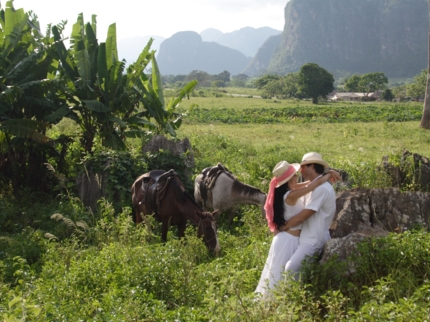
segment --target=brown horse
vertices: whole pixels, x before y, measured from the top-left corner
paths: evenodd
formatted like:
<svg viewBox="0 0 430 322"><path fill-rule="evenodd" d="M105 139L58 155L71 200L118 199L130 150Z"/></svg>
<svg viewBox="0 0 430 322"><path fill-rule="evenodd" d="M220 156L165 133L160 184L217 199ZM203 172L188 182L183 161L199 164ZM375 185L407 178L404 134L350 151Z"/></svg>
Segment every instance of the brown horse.
<svg viewBox="0 0 430 322"><path fill-rule="evenodd" d="M135 211L136 223L142 222L145 215L154 215L157 221L162 223L162 240L166 241L169 224L178 226L178 237L184 237L187 220L188 220L198 227L198 236L203 238L206 245L211 251L219 252L220 248L216 231L216 224L213 217L217 211L211 212L204 212L186 192L182 183L177 174L172 170L167 172L163 170L153 170L138 177L132 185L132 201Z"/></svg>
<svg viewBox="0 0 430 322"><path fill-rule="evenodd" d="M215 166L206 168L195 178L194 196L197 203L204 210L211 208L217 209L228 214L229 225L231 224L234 216L237 205L241 204L260 205L263 217L265 217L264 205L266 198L266 194L259 189L241 182L226 168L220 162Z"/></svg>

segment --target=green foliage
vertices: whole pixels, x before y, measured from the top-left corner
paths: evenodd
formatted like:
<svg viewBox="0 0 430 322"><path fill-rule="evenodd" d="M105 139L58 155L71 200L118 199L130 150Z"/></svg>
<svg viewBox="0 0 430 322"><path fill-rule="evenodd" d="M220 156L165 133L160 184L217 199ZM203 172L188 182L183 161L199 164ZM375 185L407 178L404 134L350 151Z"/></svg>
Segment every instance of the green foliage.
<svg viewBox="0 0 430 322"><path fill-rule="evenodd" d="M424 98L426 90L426 84L428 75L428 71L429 70L426 69L422 70L420 74L419 74L414 77L414 81L406 86L406 94L408 97L417 98Z"/></svg>
<svg viewBox="0 0 430 322"><path fill-rule="evenodd" d="M255 80L254 81L254 86L259 89L262 89L267 85L272 82L277 81L281 79L281 76L269 74L267 74Z"/></svg>
<svg viewBox="0 0 430 322"><path fill-rule="evenodd" d="M147 164L147 170L154 170L156 169L168 171L174 169L179 176L184 185L186 190L192 195L194 190L194 183L190 179L190 174L195 170L190 166L189 157L190 150L178 156L173 155L169 150L164 150L160 149L157 153L153 153L147 152L144 156L145 161Z"/></svg>
<svg viewBox="0 0 430 322"><path fill-rule="evenodd" d="M368 95L369 93L382 90L386 88L386 84L388 84L388 80L384 73L380 72L375 72L373 73L369 73L361 75L353 75L347 79L344 85L347 91L356 92L362 92Z"/></svg>
<svg viewBox="0 0 430 322"><path fill-rule="evenodd" d="M23 9L14 9L12 1L6 1L6 8L0 10L0 22L2 26L2 31L0 35L0 78L0 157L2 165L0 176L0 180L3 184L1 190L10 185L15 193L24 187L29 187L42 191L49 191L55 182L44 165L48 158L53 158L61 162L63 156L58 153L56 149L61 144L47 137L46 132L48 128L59 121L58 114L59 108L56 90L58 83L53 77L52 65L55 65L55 57L50 36L42 36L36 16L30 12L25 13Z"/></svg>
<svg viewBox="0 0 430 322"><path fill-rule="evenodd" d="M340 103L329 105L310 106L281 108L246 108L241 110L230 108L211 109L196 107L186 113L185 121L189 122L204 123L220 122L230 124L263 123L332 123L355 122L371 122L384 121L393 122L416 121L421 119L422 111L422 107L417 105L399 104L390 104L360 105Z"/></svg>
<svg viewBox="0 0 430 322"><path fill-rule="evenodd" d="M314 63L309 63L302 66L298 75L299 80L298 85L298 90L300 94L304 97L308 97L312 98L312 103L317 104L318 102L318 96L325 96L334 90L334 79L333 75L326 71L325 69Z"/></svg>
<svg viewBox="0 0 430 322"><path fill-rule="evenodd" d="M86 169L92 169L95 173L106 174L108 184L107 189L107 194L106 198L115 202L118 211L123 207L131 204L131 186L137 177L146 172L149 167L143 159L139 151L134 150L128 151L108 151L104 150L95 152L92 156L83 157L82 164L84 165L84 170L80 164L79 167L80 171L88 171Z"/></svg>
<svg viewBox="0 0 430 322"><path fill-rule="evenodd" d="M381 94L381 98L386 101L390 101L390 102L394 99L394 95L391 90L387 88L388 89L384 89L384 90Z"/></svg>

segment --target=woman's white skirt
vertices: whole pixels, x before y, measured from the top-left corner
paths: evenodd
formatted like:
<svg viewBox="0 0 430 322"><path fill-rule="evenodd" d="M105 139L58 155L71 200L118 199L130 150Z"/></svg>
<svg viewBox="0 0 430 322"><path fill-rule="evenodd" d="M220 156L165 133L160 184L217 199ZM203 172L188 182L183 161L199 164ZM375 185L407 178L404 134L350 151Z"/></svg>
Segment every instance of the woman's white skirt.
<svg viewBox="0 0 430 322"><path fill-rule="evenodd" d="M268 256L257 287L255 291L264 295L271 289L273 289L281 279L287 262L297 249L299 244L299 237L294 236L286 232L280 232L273 238Z"/></svg>

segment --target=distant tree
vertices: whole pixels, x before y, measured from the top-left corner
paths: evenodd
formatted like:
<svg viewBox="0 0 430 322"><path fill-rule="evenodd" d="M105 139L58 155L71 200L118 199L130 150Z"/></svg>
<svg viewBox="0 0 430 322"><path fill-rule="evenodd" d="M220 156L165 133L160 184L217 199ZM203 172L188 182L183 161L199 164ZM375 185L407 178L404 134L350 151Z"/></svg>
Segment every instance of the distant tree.
<svg viewBox="0 0 430 322"><path fill-rule="evenodd" d="M210 86L211 76L211 75L204 71L194 70L193 70L186 76L185 80L188 82L194 80L195 80L199 83L198 84L199 87Z"/></svg>
<svg viewBox="0 0 430 322"><path fill-rule="evenodd" d="M428 38L428 63L427 74L426 87L425 98L424 102L422 118L419 126L425 129L429 129L430 127L430 25L429 23ZM430 0L428 1L429 21L430 19Z"/></svg>
<svg viewBox="0 0 430 322"><path fill-rule="evenodd" d="M398 86L391 89L393 90L391 90L394 96L394 98L399 99L397 100L402 101L407 95L407 89L406 85L400 85L402 86Z"/></svg>
<svg viewBox="0 0 430 322"><path fill-rule="evenodd" d="M230 86L235 87L246 87L246 81L242 79L237 78L233 78L230 82Z"/></svg>
<svg viewBox="0 0 430 322"><path fill-rule="evenodd" d="M363 92L367 96L369 93L379 91L385 89L388 82L388 79L383 72L375 72L373 73L363 74L359 82L359 88L360 92Z"/></svg>
<svg viewBox="0 0 430 322"><path fill-rule="evenodd" d="M427 70L425 69L423 70L422 70L420 74L419 74L414 77L414 81L410 84L408 84L406 88L407 90L407 96L415 98L423 98L425 95L426 88L427 74Z"/></svg>
<svg viewBox="0 0 430 322"><path fill-rule="evenodd" d="M290 98L297 97L299 88L298 89L299 79L299 74L297 73L288 73L283 79L283 87L282 91L284 96Z"/></svg>
<svg viewBox="0 0 430 322"><path fill-rule="evenodd" d="M271 74L267 74L259 78L254 81L254 84L256 88L261 89L269 83L272 82L277 81L282 78L281 77L281 76Z"/></svg>
<svg viewBox="0 0 430 322"><path fill-rule="evenodd" d="M369 93L385 89L388 82L388 80L384 73L380 72L376 72L372 73L369 73L361 75L353 75L347 79L344 85L345 90L352 92L362 92L367 96Z"/></svg>
<svg viewBox="0 0 430 322"><path fill-rule="evenodd" d="M346 91L351 92L359 92L359 83L361 79L362 78L358 75L353 75L347 79L344 84L344 87Z"/></svg>
<svg viewBox="0 0 430 322"><path fill-rule="evenodd" d="M211 87L214 88L225 87L225 82L221 80L215 80L211 82Z"/></svg>
<svg viewBox="0 0 430 322"><path fill-rule="evenodd" d="M214 80L220 80L224 82L225 83L230 81L230 73L228 71L224 70L222 73L215 75L211 78Z"/></svg>
<svg viewBox="0 0 430 322"><path fill-rule="evenodd" d="M182 82L186 79L186 75L177 75L172 78L172 83L175 83L179 81Z"/></svg>
<svg viewBox="0 0 430 322"><path fill-rule="evenodd" d="M389 89L385 89L382 93L381 95L382 99L386 101L390 101L391 102L394 98L394 96L391 90Z"/></svg>
<svg viewBox="0 0 430 322"><path fill-rule="evenodd" d="M280 77L278 80L274 80L267 83L262 89L262 97L265 98L269 98L269 99L276 96L278 98L282 98L283 96L284 78Z"/></svg>
<svg viewBox="0 0 430 322"><path fill-rule="evenodd" d="M299 91L304 97L308 97L312 98L312 104L318 104L318 96L325 96L334 90L334 79L333 75L318 65L314 63L307 63L301 67L299 74L298 73L299 78L298 87Z"/></svg>

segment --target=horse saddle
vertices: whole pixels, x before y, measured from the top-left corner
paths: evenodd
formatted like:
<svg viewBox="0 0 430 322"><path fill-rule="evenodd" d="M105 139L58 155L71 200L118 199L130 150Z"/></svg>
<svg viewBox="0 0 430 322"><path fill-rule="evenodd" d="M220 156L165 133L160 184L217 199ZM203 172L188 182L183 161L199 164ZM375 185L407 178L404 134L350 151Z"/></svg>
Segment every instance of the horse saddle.
<svg viewBox="0 0 430 322"><path fill-rule="evenodd" d="M202 179L199 183L200 195L205 204L206 201L208 197L208 193L213 187L218 177L221 173L225 173L230 176L234 178L233 174L224 166L221 163L217 162L219 163L215 166L206 168L202 171Z"/></svg>
<svg viewBox="0 0 430 322"><path fill-rule="evenodd" d="M148 214L153 213L158 214L156 209L160 209L161 205L160 201L164 198L168 185L171 179L179 175L172 169L168 171L162 170L153 170L144 175L141 188L144 196L142 202L145 209Z"/></svg>

